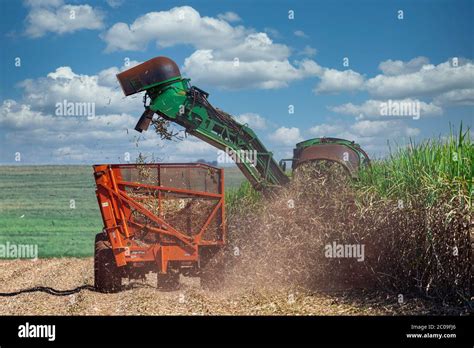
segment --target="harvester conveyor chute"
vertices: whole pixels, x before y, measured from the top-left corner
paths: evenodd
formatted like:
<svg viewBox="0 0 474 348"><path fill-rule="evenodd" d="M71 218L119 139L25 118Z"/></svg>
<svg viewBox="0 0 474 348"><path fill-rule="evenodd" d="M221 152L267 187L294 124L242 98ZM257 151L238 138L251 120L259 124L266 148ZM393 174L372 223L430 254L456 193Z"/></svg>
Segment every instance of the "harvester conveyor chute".
<svg viewBox="0 0 474 348"><path fill-rule="evenodd" d="M262 189L273 186L282 186L288 183L289 179L284 170L275 160L272 153L267 150L250 127L236 121L232 116L212 106L208 100L209 94L195 86L191 86L189 79L182 78L178 67L174 61L165 57L157 57L116 75L126 96L145 91L145 111L137 124L136 129L140 132L147 129L155 113L164 119L176 123L185 128L187 132L231 155L238 166L245 176L256 189ZM324 160L339 162L353 175L362 164L368 163L368 158L364 151L356 144L347 140L331 138L317 138L298 143L294 151L293 169L305 161Z"/></svg>

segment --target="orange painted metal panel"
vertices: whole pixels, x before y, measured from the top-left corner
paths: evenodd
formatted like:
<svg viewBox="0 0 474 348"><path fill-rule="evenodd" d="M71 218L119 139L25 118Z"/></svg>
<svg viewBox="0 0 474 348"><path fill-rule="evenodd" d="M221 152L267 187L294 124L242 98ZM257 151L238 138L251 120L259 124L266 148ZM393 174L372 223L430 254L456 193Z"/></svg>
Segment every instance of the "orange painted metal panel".
<svg viewBox="0 0 474 348"><path fill-rule="evenodd" d="M223 246L225 242L224 174L222 169L200 163L192 164L183 164L126 164L94 165L94 175L97 187L96 193L104 225L104 230L108 235L118 266L123 266L135 262L155 262L160 272L167 273L169 262L198 262L200 247ZM210 209L200 212L203 224L197 228L197 233L185 229L178 223L181 219L169 219L170 212L164 212L166 206L173 208L177 203L176 214L181 214L183 219L188 218L193 202L205 202ZM211 235L215 236L214 240L203 239L204 234L210 229L211 223L218 231L212 230ZM162 178L167 181L162 183ZM194 223L196 218L192 216Z"/></svg>

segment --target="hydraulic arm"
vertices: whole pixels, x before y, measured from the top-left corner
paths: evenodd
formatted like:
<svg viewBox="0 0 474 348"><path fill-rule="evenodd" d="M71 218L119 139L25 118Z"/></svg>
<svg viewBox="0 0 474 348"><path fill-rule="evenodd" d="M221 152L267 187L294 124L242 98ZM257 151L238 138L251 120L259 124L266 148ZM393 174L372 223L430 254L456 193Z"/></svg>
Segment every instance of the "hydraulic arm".
<svg viewBox="0 0 474 348"><path fill-rule="evenodd" d="M280 166L274 159L272 153L268 151L252 130L244 124L238 122L228 114L212 106L208 100L208 93L190 84L190 80L182 78L178 67L174 61L165 57L157 57L116 75L126 96L143 91L147 91L144 98L145 110L135 129L140 132L147 129L155 113L166 120L174 122L185 128L187 132L224 151L232 157L245 176L256 189L262 189L273 186L283 186L289 182L289 178L285 173L286 161L292 161L292 169L296 169L302 163L322 160L337 162L343 166L351 176L356 176L359 168L369 163L369 158L359 145L347 140L335 138L320 138L310 139L296 144L293 158L282 160Z"/></svg>
<svg viewBox="0 0 474 348"><path fill-rule="evenodd" d="M163 57L158 57L126 71L117 76L126 95L133 94L146 89L145 102L145 111L137 125L136 130L141 131L147 129L155 113L165 119L176 123L185 128L187 132L220 149L231 155L242 172L255 188L262 189L267 186L283 186L290 180L269 152L250 128L237 122L228 114L212 106L208 101L208 93L196 87L190 85L190 80L182 78L175 63L167 58Z"/></svg>

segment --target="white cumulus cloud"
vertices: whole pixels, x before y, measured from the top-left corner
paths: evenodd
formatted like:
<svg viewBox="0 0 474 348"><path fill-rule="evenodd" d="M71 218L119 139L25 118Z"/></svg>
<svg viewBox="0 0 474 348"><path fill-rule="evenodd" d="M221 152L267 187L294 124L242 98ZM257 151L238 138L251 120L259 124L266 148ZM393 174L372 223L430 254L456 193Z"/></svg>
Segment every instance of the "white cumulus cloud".
<svg viewBox="0 0 474 348"><path fill-rule="evenodd" d="M293 65L287 60L267 60L244 61L240 62L236 65L233 60L220 60L215 58L212 50L198 50L189 57L185 59L183 72L192 77L193 81L219 87L230 89L252 88L271 89L284 87L288 86L289 82L302 79L311 76L316 76L320 68L316 63L308 60L297 62Z"/></svg>
<svg viewBox="0 0 474 348"><path fill-rule="evenodd" d="M296 30L295 32L294 30L294 35L298 37L304 38L308 38L308 36L304 31L300 30Z"/></svg>
<svg viewBox="0 0 474 348"><path fill-rule="evenodd" d="M315 93L336 93L344 91L349 91L358 90L362 88L364 84L364 76L352 70L344 70L342 71L334 69L325 68L319 76L321 80L314 90Z"/></svg>
<svg viewBox="0 0 474 348"><path fill-rule="evenodd" d="M317 49L314 48L308 45L306 45L303 49L298 52L299 56L300 55L311 57L315 56L317 53Z"/></svg>
<svg viewBox="0 0 474 348"><path fill-rule="evenodd" d="M266 129L267 127L267 120L258 114L254 113L245 113L234 117L236 121L242 124L247 124L250 128L259 130Z"/></svg>
<svg viewBox="0 0 474 348"><path fill-rule="evenodd" d="M130 24L121 22L115 24L101 36L106 43L108 51L123 50L143 50L151 41L161 47L168 47L178 45L190 45L196 50L185 59L182 71L197 82L228 89L251 88L271 89L285 87L292 81L315 76L317 71L322 70L315 62L307 59L302 61L289 61L292 51L287 45L274 42L265 32L257 32L253 29L238 25L229 24L237 17L229 13L218 15L217 18L204 16L190 6L180 6L166 11L150 12L138 18ZM314 49L309 48L305 53L308 57L315 54Z"/></svg>
<svg viewBox="0 0 474 348"><path fill-rule="evenodd" d="M181 7L175 7L167 11L151 12L139 17L130 25L122 22L116 23L104 33L102 37L107 44L107 51L124 50L141 50L145 48L150 41L154 41L158 45L164 47L168 47L179 44L188 44L198 48L218 48L223 46L229 47L238 43L250 32L241 26L234 27L225 20L217 18L202 16L193 8L189 6L183 6Z"/></svg>
<svg viewBox="0 0 474 348"><path fill-rule="evenodd" d="M76 31L87 29L94 30L102 28L104 15L101 11L88 5L75 5L65 4L61 1L50 0L44 1L26 1L26 5L30 7L26 20L26 27L25 34L32 38L42 37L49 32L59 34L63 34L72 33Z"/></svg>
<svg viewBox="0 0 474 348"><path fill-rule="evenodd" d="M425 64L419 71L408 73L403 73L396 75L378 75L366 81L366 89L373 96L385 98L413 98L419 96L434 96L454 90L472 88L474 87L474 64L470 61L466 61L460 60L458 66L453 66L452 62L448 61L435 65Z"/></svg>
<svg viewBox="0 0 474 348"><path fill-rule="evenodd" d="M358 122L351 126L351 131L355 132L355 134L361 137L382 137L388 139L390 138L403 136L412 137L418 135L420 132L418 128L413 128L408 126L400 121L392 120L393 121L370 120L363 120Z"/></svg>
<svg viewBox="0 0 474 348"><path fill-rule="evenodd" d="M330 110L337 113L351 115L358 117L376 118L381 117L388 117L382 115L382 108L389 103L389 100L376 100L370 99L359 105L351 103L348 103L332 107L329 107ZM391 104L398 104L402 108L404 104L413 107L417 107L419 104L420 117L441 115L443 112L442 108L432 103L428 103L415 99L405 98L407 99L395 100L391 100Z"/></svg>
<svg viewBox="0 0 474 348"><path fill-rule="evenodd" d="M222 20L224 20L228 22L237 22L242 20L238 14L234 12L230 11L223 13L217 15L218 18Z"/></svg>
<svg viewBox="0 0 474 348"><path fill-rule="evenodd" d="M392 76L405 74L412 73L419 71L423 66L429 64L428 58L420 56L412 59L410 61L406 62L399 60L390 60L384 61L379 64L379 69L386 75L390 75Z"/></svg>
<svg viewBox="0 0 474 348"><path fill-rule="evenodd" d="M381 155L386 154L388 150L387 145L387 141L396 141L400 146L410 138L418 136L421 131L417 128L408 126L403 120L362 120L351 124L346 122L342 122L329 124L327 123L316 125L310 129L308 133L314 137L334 137L346 139L360 144L365 151L374 154Z"/></svg>
<svg viewBox="0 0 474 348"><path fill-rule="evenodd" d="M103 70L96 75L79 74L74 72L70 66L63 66L50 73L45 77L25 80L18 84L23 90L23 99L25 103L39 110L47 112L53 112L57 104L65 101L77 103L81 102L94 103L95 108L98 113L127 112L137 112L137 110L142 110L142 103L140 98L125 98L115 79L115 74L126 67L118 68L114 67ZM130 62L134 64L137 62Z"/></svg>
<svg viewBox="0 0 474 348"><path fill-rule="evenodd" d="M280 145L289 146L293 146L297 143L303 140L299 129L295 127L289 127L291 128L284 127L280 127L268 137L275 143Z"/></svg>
<svg viewBox="0 0 474 348"><path fill-rule="evenodd" d="M344 131L344 126L343 126L339 124L321 124L314 126L309 129L309 134L316 137L333 137L338 134L339 134Z"/></svg>
<svg viewBox="0 0 474 348"><path fill-rule="evenodd" d="M474 88L467 88L465 89L458 89L444 93L439 95L434 98L434 104L445 105L474 105Z"/></svg>

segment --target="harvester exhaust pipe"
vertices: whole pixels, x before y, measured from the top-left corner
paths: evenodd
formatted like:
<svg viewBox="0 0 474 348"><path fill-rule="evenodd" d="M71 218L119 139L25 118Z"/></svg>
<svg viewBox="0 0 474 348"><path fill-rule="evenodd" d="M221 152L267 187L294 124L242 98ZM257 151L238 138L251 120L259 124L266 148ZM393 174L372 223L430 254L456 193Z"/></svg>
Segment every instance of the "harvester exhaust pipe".
<svg viewBox="0 0 474 348"><path fill-rule="evenodd" d="M135 130L141 133L143 131L147 131L152 120L154 113L155 112L148 108L143 112L143 113L136 125L135 128Z"/></svg>

